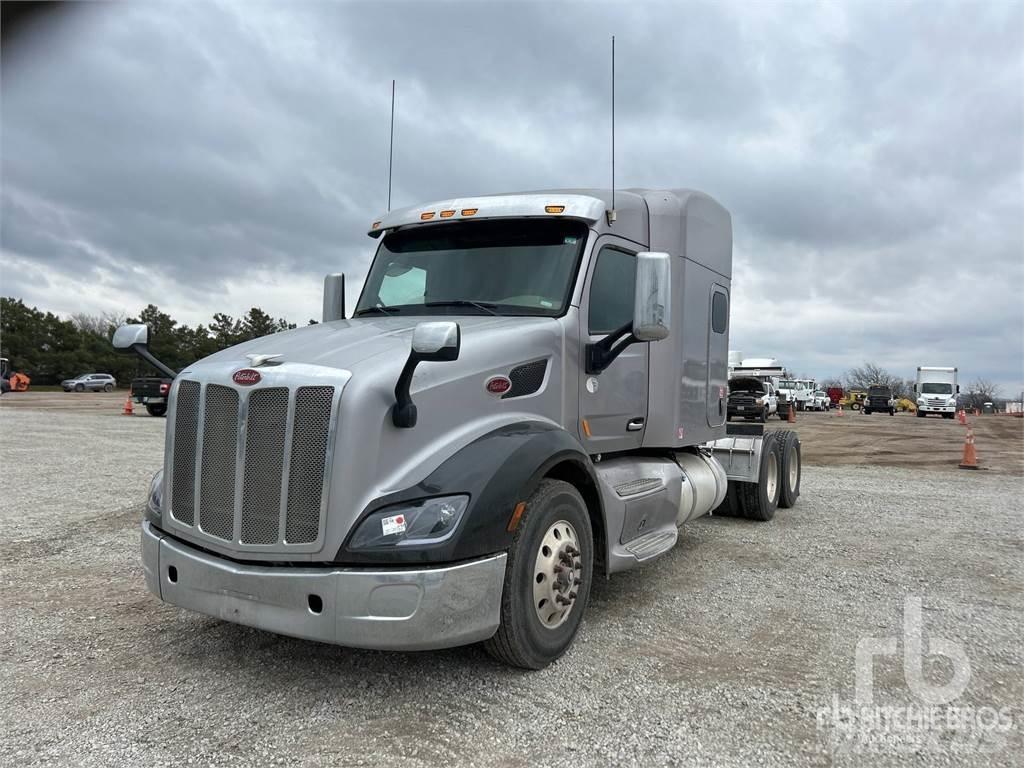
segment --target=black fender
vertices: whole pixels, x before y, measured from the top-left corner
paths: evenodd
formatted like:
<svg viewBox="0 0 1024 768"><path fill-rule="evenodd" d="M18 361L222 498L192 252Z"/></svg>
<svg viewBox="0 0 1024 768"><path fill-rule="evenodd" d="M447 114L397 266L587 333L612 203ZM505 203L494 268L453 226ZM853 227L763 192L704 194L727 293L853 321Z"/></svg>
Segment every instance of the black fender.
<svg viewBox="0 0 1024 768"><path fill-rule="evenodd" d="M377 498L365 508L337 554L335 562L341 564L377 564L450 563L484 556L509 549L512 539L508 527L516 505L528 498L548 472L557 465L567 462L588 475L596 489L597 481L590 458L576 439L562 428L541 422L519 422L502 427L479 437L447 459L426 478L415 486ZM419 499L467 493L471 500L452 538L438 544L414 548L383 547L378 549L353 551L348 548L349 541L367 516L384 507Z"/></svg>

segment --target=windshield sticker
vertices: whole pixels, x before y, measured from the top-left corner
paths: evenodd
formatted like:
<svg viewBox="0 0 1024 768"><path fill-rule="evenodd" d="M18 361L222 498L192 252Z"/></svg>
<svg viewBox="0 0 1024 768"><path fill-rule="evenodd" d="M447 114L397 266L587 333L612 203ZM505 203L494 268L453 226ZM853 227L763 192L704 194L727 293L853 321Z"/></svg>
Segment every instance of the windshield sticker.
<svg viewBox="0 0 1024 768"><path fill-rule="evenodd" d="M403 513L389 517L383 518L381 522L382 526L382 532L384 536L402 533L406 531L407 524Z"/></svg>
<svg viewBox="0 0 1024 768"><path fill-rule="evenodd" d="M573 245L577 243L578 239L577 237L569 236L565 236L563 243L569 245Z"/></svg>

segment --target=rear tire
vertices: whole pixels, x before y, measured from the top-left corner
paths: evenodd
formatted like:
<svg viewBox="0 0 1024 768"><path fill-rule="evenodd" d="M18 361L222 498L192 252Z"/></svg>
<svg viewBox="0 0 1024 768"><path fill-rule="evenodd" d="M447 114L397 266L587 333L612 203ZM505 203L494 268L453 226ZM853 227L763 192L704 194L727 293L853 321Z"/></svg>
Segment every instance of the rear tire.
<svg viewBox="0 0 1024 768"><path fill-rule="evenodd" d="M150 416L158 417L162 417L166 415L167 406L164 402L160 404L146 404L145 407Z"/></svg>
<svg viewBox="0 0 1024 768"><path fill-rule="evenodd" d="M778 506L782 508L793 508L799 496L802 471L802 464L801 445L797 433L789 430L782 430L775 433L779 448L781 459L781 478Z"/></svg>
<svg viewBox="0 0 1024 768"><path fill-rule="evenodd" d="M113 384L108 383L103 386L103 391L108 393L113 391L114 387L113 388Z"/></svg>
<svg viewBox="0 0 1024 768"><path fill-rule="evenodd" d="M740 482L736 484L736 498L743 515L750 520L769 521L774 517L779 501L781 481L780 473L781 461L779 446L775 438L775 433L765 435L761 456L757 483Z"/></svg>
<svg viewBox="0 0 1024 768"><path fill-rule="evenodd" d="M508 553L500 612L500 625L494 636L484 642L484 648L494 658L512 666L528 669L542 669L560 657L573 642L587 605L593 572L594 550L592 529L586 504L576 488L564 481L544 479L527 501L525 514L516 531ZM550 584L552 592L572 601L560 616L557 602L550 602L546 596L537 601L538 592L545 592L544 584ZM563 556L572 560L571 570L567 571ZM555 576L551 569L562 565L562 571ZM556 552L551 546L556 541L561 541ZM571 544L572 539L567 531L575 535L575 544ZM563 590L563 573L568 584ZM579 556L570 555L573 548ZM548 616L554 606L555 613Z"/></svg>

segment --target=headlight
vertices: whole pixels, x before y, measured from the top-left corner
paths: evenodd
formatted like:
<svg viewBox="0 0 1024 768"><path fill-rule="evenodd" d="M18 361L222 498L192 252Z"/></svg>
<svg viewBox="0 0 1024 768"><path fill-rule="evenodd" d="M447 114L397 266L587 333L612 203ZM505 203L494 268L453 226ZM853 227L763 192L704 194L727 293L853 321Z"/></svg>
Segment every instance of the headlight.
<svg viewBox="0 0 1024 768"><path fill-rule="evenodd" d="M918 400L917 398L917 405L921 405L922 406L926 404L926 402L923 398L919 398Z"/></svg>
<svg viewBox="0 0 1024 768"><path fill-rule="evenodd" d="M955 399L951 399L947 402L947 406L954 406L956 405L956 401Z"/></svg>
<svg viewBox="0 0 1024 768"><path fill-rule="evenodd" d="M163 468L156 472L151 481L145 512L146 518L152 522L159 522L163 485Z"/></svg>
<svg viewBox="0 0 1024 768"><path fill-rule="evenodd" d="M760 399L760 398L756 400L756 405L760 406L764 404L764 403L763 399Z"/></svg>
<svg viewBox="0 0 1024 768"><path fill-rule="evenodd" d="M426 499L387 507L372 513L359 525L349 544L350 549L363 549L396 546L400 547L433 544L445 541L453 535L468 505L469 496L460 495Z"/></svg>

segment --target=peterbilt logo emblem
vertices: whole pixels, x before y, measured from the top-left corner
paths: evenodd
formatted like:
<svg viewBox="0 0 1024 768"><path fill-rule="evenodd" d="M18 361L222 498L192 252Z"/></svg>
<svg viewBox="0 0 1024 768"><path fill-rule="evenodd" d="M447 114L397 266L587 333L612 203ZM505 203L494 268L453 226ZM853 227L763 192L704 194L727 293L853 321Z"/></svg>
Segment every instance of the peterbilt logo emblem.
<svg viewBox="0 0 1024 768"><path fill-rule="evenodd" d="M237 371L233 374L232 379L236 384L244 386L250 386L259 383L261 380L261 375L258 371L251 369L242 369Z"/></svg>
<svg viewBox="0 0 1024 768"><path fill-rule="evenodd" d="M485 388L490 394L501 395L509 391L512 385L510 379L504 376L494 376L485 382Z"/></svg>

